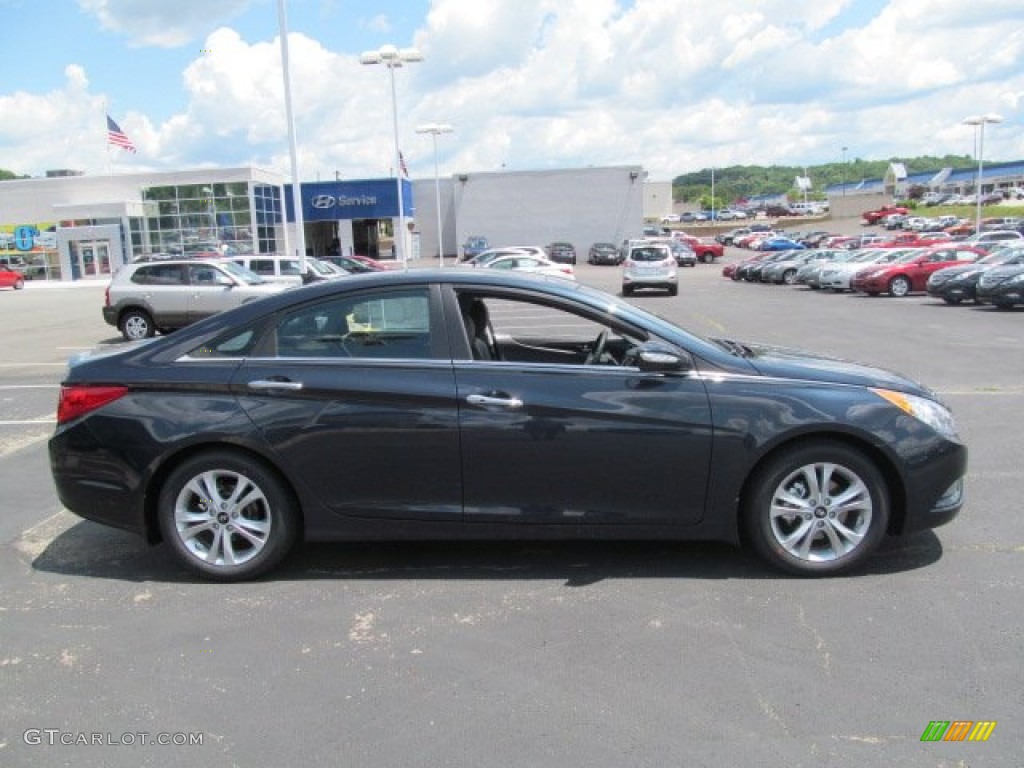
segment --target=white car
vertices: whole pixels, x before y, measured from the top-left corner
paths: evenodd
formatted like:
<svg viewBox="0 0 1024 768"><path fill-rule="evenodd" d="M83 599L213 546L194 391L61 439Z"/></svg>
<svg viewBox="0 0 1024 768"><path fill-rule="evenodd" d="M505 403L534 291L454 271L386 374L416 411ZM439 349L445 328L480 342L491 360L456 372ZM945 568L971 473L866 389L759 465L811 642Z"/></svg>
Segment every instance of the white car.
<svg viewBox="0 0 1024 768"><path fill-rule="evenodd" d="M482 265L482 268L504 270L533 274L554 276L571 280L575 280L574 269L571 264L556 263L548 259L523 253L523 254L501 256Z"/></svg>
<svg viewBox="0 0 1024 768"><path fill-rule="evenodd" d="M662 217L660 222L664 224L671 223L679 223L681 220L681 214L669 214Z"/></svg>
<svg viewBox="0 0 1024 768"><path fill-rule="evenodd" d="M849 290L852 277L861 269L874 264L884 264L891 263L911 249L866 249L858 252L847 261L827 264L822 267L819 274L818 283L820 288L841 292Z"/></svg>
<svg viewBox="0 0 1024 768"><path fill-rule="evenodd" d="M661 243L644 242L630 245L627 255L622 264L622 296L629 296L638 288L658 288L667 290L670 295L675 296L678 292L678 264L669 247Z"/></svg>

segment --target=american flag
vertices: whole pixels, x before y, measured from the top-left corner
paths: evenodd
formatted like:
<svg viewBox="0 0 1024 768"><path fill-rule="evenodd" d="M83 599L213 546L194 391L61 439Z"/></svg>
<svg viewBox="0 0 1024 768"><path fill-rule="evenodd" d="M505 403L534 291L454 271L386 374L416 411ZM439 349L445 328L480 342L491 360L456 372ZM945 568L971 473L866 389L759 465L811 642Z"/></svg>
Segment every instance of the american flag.
<svg viewBox="0 0 1024 768"><path fill-rule="evenodd" d="M137 151L135 146L131 140L121 129L114 120L113 121L108 114L107 118L108 136L108 143L122 148L133 153Z"/></svg>
<svg viewBox="0 0 1024 768"><path fill-rule="evenodd" d="M399 156L401 172L405 178L409 178L409 173L403 153L399 150Z"/></svg>

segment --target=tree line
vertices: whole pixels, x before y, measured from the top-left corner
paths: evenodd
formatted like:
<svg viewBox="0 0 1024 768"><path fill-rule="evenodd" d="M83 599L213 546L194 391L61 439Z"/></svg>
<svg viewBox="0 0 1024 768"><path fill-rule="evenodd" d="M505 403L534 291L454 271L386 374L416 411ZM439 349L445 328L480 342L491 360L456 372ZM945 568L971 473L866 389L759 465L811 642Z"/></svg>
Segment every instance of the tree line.
<svg viewBox="0 0 1024 768"><path fill-rule="evenodd" d="M826 187L845 183L858 183L863 180L883 178L892 162L903 163L909 174L933 172L937 173L947 167L958 169L973 166L974 160L968 155L947 155L943 157L892 158L887 160L869 160L853 158L846 162L836 162L813 166L768 166L740 165L713 169L715 207L727 205L737 200L759 196L789 195L795 200L803 199L803 193L796 189L795 178L807 174L813 186L808 193L808 200L824 200ZM673 179L673 198L675 202L694 203L710 200L712 169L706 168L699 171L679 175Z"/></svg>

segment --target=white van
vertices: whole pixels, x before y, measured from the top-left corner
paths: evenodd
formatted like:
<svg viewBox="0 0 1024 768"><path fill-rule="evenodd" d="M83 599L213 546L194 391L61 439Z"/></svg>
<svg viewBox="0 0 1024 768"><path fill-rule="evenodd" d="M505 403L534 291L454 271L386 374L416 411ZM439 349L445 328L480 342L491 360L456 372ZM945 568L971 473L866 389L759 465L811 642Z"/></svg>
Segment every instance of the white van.
<svg viewBox="0 0 1024 768"><path fill-rule="evenodd" d="M319 262L311 257L306 258L306 275L302 273L300 260L296 257L279 256L270 254L245 254L226 257L226 259L253 272L268 281L287 283L293 285L300 285L326 279L331 279L340 275L326 270Z"/></svg>
<svg viewBox="0 0 1024 768"><path fill-rule="evenodd" d="M800 215L821 215L828 210L828 203L821 201L813 201L805 203L801 202L793 203L789 206L794 212Z"/></svg>

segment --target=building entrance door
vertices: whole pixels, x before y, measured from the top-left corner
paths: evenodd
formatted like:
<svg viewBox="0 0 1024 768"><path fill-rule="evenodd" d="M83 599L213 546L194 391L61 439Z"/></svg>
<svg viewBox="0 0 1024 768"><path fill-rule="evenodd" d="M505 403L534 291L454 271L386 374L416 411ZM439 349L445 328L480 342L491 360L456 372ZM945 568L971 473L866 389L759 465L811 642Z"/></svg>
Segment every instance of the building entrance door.
<svg viewBox="0 0 1024 768"><path fill-rule="evenodd" d="M354 219L352 223L352 229L353 243L355 254L367 256L371 258L391 257L390 251L382 255L379 233L379 219Z"/></svg>
<svg viewBox="0 0 1024 768"><path fill-rule="evenodd" d="M81 241L74 244L72 259L73 263L73 273L76 277L87 278L109 275L110 271L109 241L103 240L101 241Z"/></svg>

